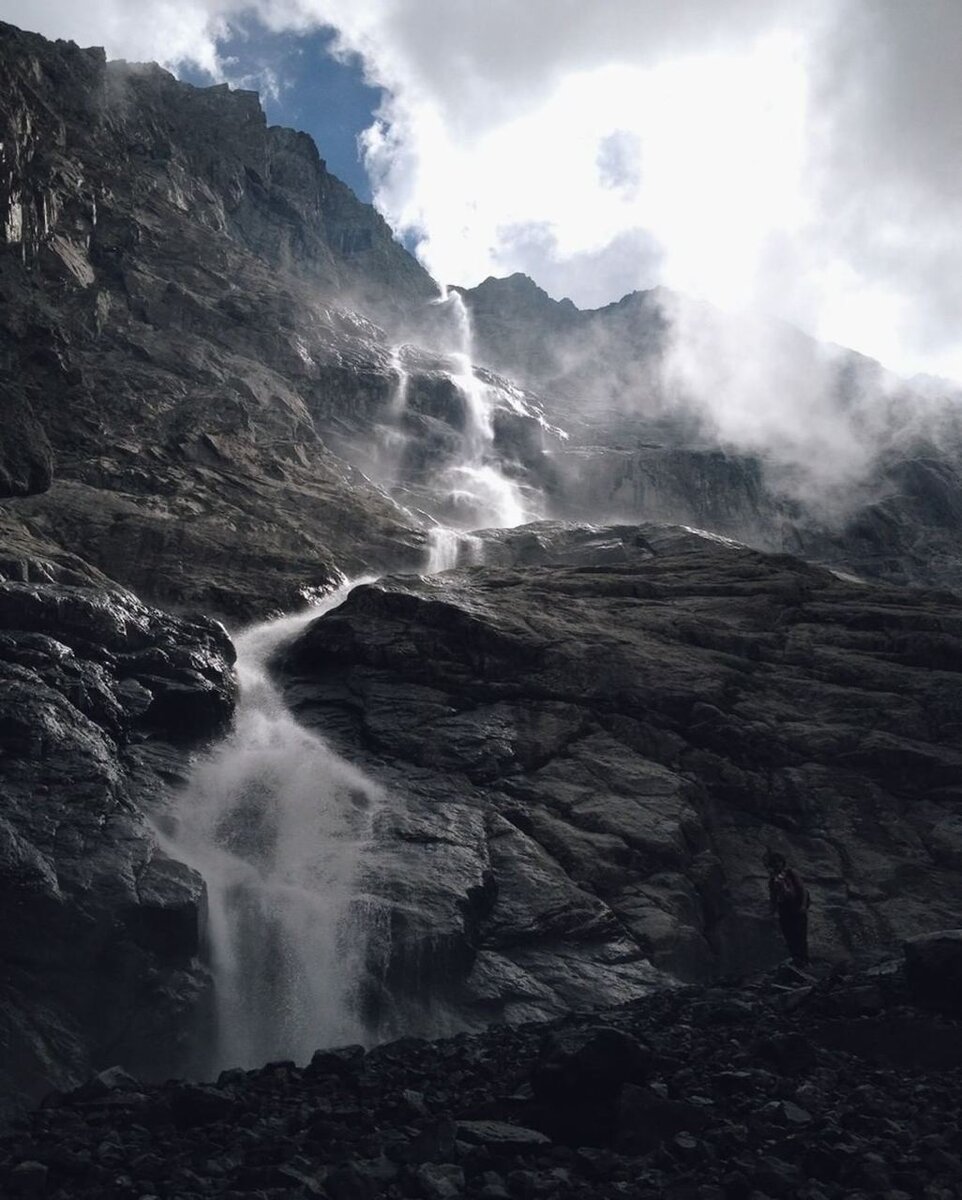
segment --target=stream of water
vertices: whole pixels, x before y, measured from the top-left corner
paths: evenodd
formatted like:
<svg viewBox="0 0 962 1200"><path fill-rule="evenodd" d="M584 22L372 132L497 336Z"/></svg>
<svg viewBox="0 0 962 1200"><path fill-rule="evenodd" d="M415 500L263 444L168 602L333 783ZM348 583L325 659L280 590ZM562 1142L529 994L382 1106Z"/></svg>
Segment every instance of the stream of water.
<svg viewBox="0 0 962 1200"><path fill-rule="evenodd" d="M269 662L278 649L312 621L342 603L352 586L347 583L305 612L253 626L235 637L240 694L232 731L199 762L175 804L163 848L201 873L207 888L206 952L213 979L214 1006L212 1043L199 1057L198 1074L233 1066L249 1068L280 1057L304 1062L318 1046L366 1040L363 989L371 955L386 960L385 932L361 885L362 858L371 854L375 814L386 799L378 785L332 750L322 737L299 726L270 677ZM518 524L526 518L517 486L501 474L492 456L491 396L470 365L470 325L460 295L449 296L461 347L453 356L452 381L464 396L468 415L461 458L438 486L467 489L473 511L481 513L487 526ZM439 525L430 530L426 572L433 573L480 561L480 540L466 533ZM406 403L407 381L402 354L395 355L398 414Z"/></svg>
<svg viewBox="0 0 962 1200"><path fill-rule="evenodd" d="M448 353L454 367L450 379L464 399L465 419L460 460L447 468L438 483L439 490L447 491L456 511L460 509L469 514L475 527L485 524L494 527L513 528L535 517L526 508L523 493L517 482L505 475L498 462L494 445L494 422L495 398L493 389L476 374L473 367L473 337L469 313L460 292L446 289L436 303L447 306L451 312L454 346Z"/></svg>
<svg viewBox="0 0 962 1200"><path fill-rule="evenodd" d="M199 871L207 885L208 916L205 941L214 981L214 1038L206 1057L212 1070L231 1065L249 1068L282 1056L303 1060L319 1045L357 1040L360 1030L358 995L365 941L355 900L358 859L370 836L381 793L379 787L295 721L270 678L267 665L273 653L311 621L341 603L349 590L347 583L309 611L253 626L235 639L240 698L232 732L197 765L176 809L174 829L164 848Z"/></svg>

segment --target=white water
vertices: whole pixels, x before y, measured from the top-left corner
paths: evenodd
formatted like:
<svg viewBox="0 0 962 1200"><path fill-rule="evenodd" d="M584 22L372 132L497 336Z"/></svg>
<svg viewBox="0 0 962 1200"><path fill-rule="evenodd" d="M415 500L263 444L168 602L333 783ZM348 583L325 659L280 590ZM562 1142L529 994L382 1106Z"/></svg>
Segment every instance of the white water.
<svg viewBox="0 0 962 1200"><path fill-rule="evenodd" d="M480 565L483 554L483 545L480 539L469 534L441 525L432 528L429 533L428 560L426 570L426 574L435 574L461 566Z"/></svg>
<svg viewBox="0 0 962 1200"><path fill-rule="evenodd" d="M404 362L402 344L392 347L391 358L391 364L396 374L396 383L391 396L390 407L392 415L395 419L401 416L406 409L409 389L409 374Z"/></svg>
<svg viewBox="0 0 962 1200"><path fill-rule="evenodd" d="M177 806L173 831L161 841L171 854L197 869L206 881L208 897L207 947L215 986L215 1036L204 1068L251 1067L279 1057L306 1061L318 1046L361 1040L364 1032L357 995L364 968L365 930L356 887L359 856L369 839L381 794L377 786L295 721L266 672L271 655L310 621L341 603L349 589L347 584L307 612L251 627L235 639L240 698L233 730L196 768Z"/></svg>
<svg viewBox="0 0 962 1200"><path fill-rule="evenodd" d="M448 352L455 367L450 379L464 400L465 414L461 461L444 471L439 487L446 491L455 511L463 512L468 526L477 528L483 526L513 528L538 515L527 511L520 486L505 475L495 454L493 418L496 398L494 390L475 374L472 364L472 333L470 315L459 292L445 289L436 304L446 306L451 314L454 345Z"/></svg>
<svg viewBox="0 0 962 1200"><path fill-rule="evenodd" d="M306 612L251 627L235 639L240 696L233 729L197 766L174 808L172 829L160 839L170 854L198 870L208 886L206 944L214 985L214 1042L199 1069L205 1072L228 1066L252 1067L279 1057L305 1061L318 1046L365 1040L361 993L367 971L390 960L390 937L380 909L361 893L360 862L371 842L374 817L382 799L380 788L294 719L268 674L271 656L311 621L340 604L350 590L347 584ZM438 487L473 526L514 526L529 520L518 485L504 476L493 451L493 391L472 371L470 321L461 296L452 292L438 302L450 305L457 345L451 379L464 398L466 415L461 460L445 471ZM429 532L428 574L481 561L481 539L439 524ZM400 346L391 357L398 381L390 405L392 419L380 448L388 475L396 472L405 436L398 428L408 402L408 375Z"/></svg>
<svg viewBox="0 0 962 1200"><path fill-rule="evenodd" d="M375 426L373 452L370 470L373 478L390 493L398 481L399 470L409 439L402 426L403 420L408 404L410 377L404 359L405 345L395 345L391 352L391 366L396 379L387 404L386 421Z"/></svg>

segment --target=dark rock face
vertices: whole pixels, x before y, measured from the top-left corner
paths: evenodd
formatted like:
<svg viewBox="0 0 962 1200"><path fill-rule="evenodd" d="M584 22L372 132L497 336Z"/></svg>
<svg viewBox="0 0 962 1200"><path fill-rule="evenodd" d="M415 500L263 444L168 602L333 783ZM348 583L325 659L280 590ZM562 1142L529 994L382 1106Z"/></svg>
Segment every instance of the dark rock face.
<svg viewBox="0 0 962 1200"><path fill-rule="evenodd" d="M278 663L293 709L389 786L392 804L381 820L379 877L369 883L397 911L393 954L448 959L448 989L461 1011L520 1017L572 1005L597 1005L612 988L641 986L640 958L687 980L747 970L785 954L768 911L764 852L768 843L786 848L813 892L812 941L816 954L833 958L952 922L962 896L956 841L962 762L958 741L962 615L953 596L853 584L791 558L770 556L675 529L654 527L570 532L571 566L566 565L564 530L550 525L494 534L494 553L553 565L477 568L419 580L390 579L356 589L343 605L308 627Z"/></svg>
<svg viewBox="0 0 962 1200"><path fill-rule="evenodd" d="M909 940L904 946L907 976L913 995L917 1002L950 1012L962 1013L962 928L919 935Z"/></svg>
<svg viewBox="0 0 962 1200"><path fill-rule="evenodd" d="M56 43L3 26L0 30L0 363L5 381L0 397L0 495L31 497L11 504L4 515L27 560L69 553L148 597L240 617L293 606L338 576L383 564L416 564L424 555L420 525L327 448L330 432L391 387L390 350L380 328L331 302L340 295L388 318L437 294L432 281L393 240L381 219L328 172L309 138L267 125L254 93L189 88L158 68L105 63L102 52Z"/></svg>
<svg viewBox="0 0 962 1200"><path fill-rule="evenodd" d="M8 385L0 385L0 426L4 431L0 452L0 498L27 495L43 491L49 486L52 473L52 457L50 445L43 430L36 420L28 400L24 395Z"/></svg>
<svg viewBox="0 0 962 1200"><path fill-rule="evenodd" d="M121 1057L145 1070L168 1071L177 1062L189 1015L205 985L196 957L203 883L195 873L162 854L144 815L184 771L190 746L219 734L230 720L234 702L233 649L223 629L210 620L181 620L144 606L127 592L52 584L7 583L0 585L0 768L3 774L3 805L0 814L0 894L4 915L0 938L0 1039L4 1047L0 1076L5 1107L22 1095L35 1100L53 1084L71 1087L92 1069Z"/></svg>
<svg viewBox="0 0 962 1200"><path fill-rule="evenodd" d="M275 664L294 710L386 786L362 882L374 932L362 1006L377 1033L528 1020L638 1000L673 976L692 981L752 970L783 952L767 911L762 852L769 841L788 849L814 893L813 946L828 958L956 923L961 890L960 611L952 595L863 587L798 562L652 523L673 520L896 580L962 582L957 421L929 446L918 436L884 456L854 515L830 528L773 488L760 461L720 446L686 408L666 409L656 384L668 329L657 291L584 315L519 278L470 293L491 427L480 431L461 364L400 337L445 346L435 286L373 212L330 175L309 138L267 125L253 93L182 86L166 73L0 27L0 541L0 889L7 918L0 936L0 1086L30 1098L119 1059L143 1074L177 1069L179 1047L206 991L198 954L204 895L199 876L161 853L148 822L183 777L191 750L224 730L234 701L230 641L214 621L168 616L135 598L242 620L296 607L345 575L423 566L432 516L466 528L482 519L440 483L475 437L477 461L565 518L598 511L624 522L608 529L550 523L476 534L460 571L429 580L398 576L356 590L344 606L311 626ZM218 1175L235 1192L289 1189L359 1200L389 1188L443 1200L468 1186L493 1200L561 1191L572 1156L541 1163L545 1137L589 1140L689 1165L710 1160L704 1097L630 1020L540 1047L531 1106L474 1096L456 1125L407 1078L388 1115L416 1128L382 1144L358 1115L397 1062L433 1070L441 1054L469 1074L478 1062L412 1044L371 1057L357 1047L321 1053L303 1073L314 1101L326 1087L339 1107L312 1112L298 1146L372 1136L370 1151L329 1155L327 1175L250 1142ZM263 1114L240 1077L153 1092L120 1073L105 1072L57 1113L107 1125L114 1110L143 1117L130 1164L117 1140L48 1157L39 1142L17 1143L1 1186L23 1194L211 1192L195 1151L169 1171L144 1132L156 1124L184 1135L228 1125L214 1155ZM790 1021L757 1044L766 1150L805 1120L805 1102L780 1084L819 1067L817 1050ZM727 1195L788 1192L799 1174L788 1151L719 1184ZM918 999L945 1009L946 948L927 943L908 953ZM831 1000L834 1037L884 1007L883 984L866 980ZM759 1012L754 1000L710 995L671 1018L737 1027ZM303 1079L289 1064L272 1064L251 1085L275 1120ZM580 1181L625 1182L624 1165L588 1154L579 1160ZM879 1166L837 1174L838 1187L884 1188ZM755 1069L738 1054L721 1059L733 1097ZM533 1052L530 1034L500 1031L489 1044L510 1051ZM598 1124L586 1133L577 1098L589 1092ZM704 1049L682 1026L670 1054ZM496 373L503 369L551 398L550 406ZM620 403L633 389L654 401L637 413ZM726 1129L721 1149L734 1153L742 1137Z"/></svg>
<svg viewBox="0 0 962 1200"><path fill-rule="evenodd" d="M105 1071L74 1092L53 1095L29 1120L0 1137L0 1185L6 1195L66 1200L123 1195L313 1197L352 1200L405 1196L449 1200L464 1195L492 1200L541 1195L589 1199L627 1194L645 1200L689 1196L712 1200L751 1197L953 1196L961 1173L962 1031L957 1021L934 1017L908 1004L903 981L881 963L810 988L786 987L771 977L737 991L698 988L660 994L593 1018L571 1016L548 1025L498 1026L477 1035L430 1042L409 1038L368 1051L355 1048L304 1067L291 1062L271 1063L256 1071L225 1071L214 1085L142 1085L121 1071ZM846 1025L835 1015L866 987L879 991L878 1008L846 1026L862 1034L836 1045ZM550 1074L587 1087L581 1106L568 1107L566 1089L543 1090ZM942 1045L942 1059L927 1061L924 1046ZM582 1123L560 1120L578 1113Z"/></svg>

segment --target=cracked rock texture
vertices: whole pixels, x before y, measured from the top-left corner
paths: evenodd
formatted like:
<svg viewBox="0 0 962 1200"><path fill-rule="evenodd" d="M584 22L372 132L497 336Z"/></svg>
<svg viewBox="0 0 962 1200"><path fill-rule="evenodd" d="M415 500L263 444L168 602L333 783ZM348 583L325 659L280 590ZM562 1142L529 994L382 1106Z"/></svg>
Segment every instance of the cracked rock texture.
<svg viewBox="0 0 962 1200"><path fill-rule="evenodd" d="M462 1014L518 1018L598 1003L652 982L643 961L688 981L741 973L785 954L768 911L763 853L770 844L787 851L811 888L813 952L831 960L954 922L962 897L959 717L962 712L962 610L953 594L859 585L787 556L771 556L671 527L570 529L550 524L492 535L506 565L457 570L426 579L391 578L355 589L342 606L312 623L276 664L294 711L392 789L369 886L392 906L398 971L426 945L448 966L447 997Z"/></svg>
<svg viewBox="0 0 962 1200"><path fill-rule="evenodd" d="M234 706L233 649L223 629L213 621L179 619L143 605L128 592L55 584L7 583L0 585L0 763L3 803L0 812L0 897L4 918L0 932L0 1114L19 1097L37 1100L51 1085L74 1086L93 1068L118 1057L153 1072L175 1068L189 1013L203 997L207 977L197 958L203 882L192 870L162 855L145 815L170 785L183 777L190 747L225 730Z"/></svg>

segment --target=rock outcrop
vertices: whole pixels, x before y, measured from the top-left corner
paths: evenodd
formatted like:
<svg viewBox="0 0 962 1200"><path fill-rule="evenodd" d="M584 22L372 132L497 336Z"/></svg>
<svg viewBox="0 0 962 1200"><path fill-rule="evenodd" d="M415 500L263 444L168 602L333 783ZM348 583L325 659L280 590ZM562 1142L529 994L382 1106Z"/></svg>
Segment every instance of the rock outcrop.
<svg viewBox="0 0 962 1200"><path fill-rule="evenodd" d="M783 953L767 911L761 854L770 841L789 852L813 889L815 952L829 959L956 924L962 889L961 613L954 594L862 584L790 557L751 550L719 534L894 581L961 584L962 440L955 415L889 439L901 392L893 392L871 477L842 521L826 524L771 480L767 463L722 443L688 405L667 405L659 371L670 331L664 292L641 293L589 315L517 278L466 292L483 365L474 370L444 321L463 314L391 236L384 222L331 175L308 137L268 126L253 93L182 85L166 72L0 26L0 890L8 918L0 935L0 1086L30 1099L118 1060L147 1075L172 1068L208 985L199 950L205 892L197 874L161 853L152 825L198 749L228 726L234 698L230 640L212 616L239 622L299 607L346 576L394 571L309 627L273 664L294 712L386 787L355 908L368 916L368 976L358 999L376 1035L539 1019L641 999L673 978L705 981L775 962ZM14 1143L5 1186L24 1195L114 1187L118 1194L210 1192L194 1157L165 1174L140 1130L118 1150L72 1146L54 1162L38 1143ZM477 1151L415 1151L399 1187L442 1200L470 1181L491 1200L505 1182L475 1179L485 1154L542 1155L572 1114L530 1114L538 1129L516 1129L509 1101L486 1110L478 1094L457 1136ZM182 1130L262 1111L226 1085L150 1092L114 1073L68 1101L57 1115L132 1110ZM616 528L542 523L465 538L460 570L422 579L436 519L466 528L483 522L473 494L450 483L455 472L482 477L560 518L617 517ZM708 1159L675 1066L662 1079L686 1113L634 1094L630 1119L672 1128L672 1162ZM336 1150L322 1188L335 1200L364 1200L398 1177L375 1138L363 1169ZM576 1050L561 1036L534 1089L575 1095L623 1041ZM268 1147L221 1170L220 1182L253 1191L285 1186ZM412 1047L373 1058L354 1051L321 1056L311 1074L351 1080ZM766 1133L797 1120L780 1085L764 1080ZM357 1098L340 1095L302 1142L357 1120ZM950 950L927 942L910 961L910 983L922 989ZM445 1099L390 1095L391 1113L417 1125ZM843 354L842 404L876 366ZM521 1196L549 1193L540 1163L508 1189ZM249 1086L267 1093L300 1077L279 1066ZM795 1175L778 1167L748 1182L768 1192ZM499 1031L490 1046L531 1048L530 1034ZM619 1085L644 1090L643 1050ZM317 1173L294 1184L318 1195ZM236 1153L225 1131L215 1153Z"/></svg>
<svg viewBox="0 0 962 1200"><path fill-rule="evenodd" d="M425 990L410 962L431 958L450 1002L465 1016L519 1018L587 1005L645 983L641 960L687 980L742 972L784 954L768 910L763 854L770 843L787 850L812 889L814 952L830 960L952 921L962 899L957 812L962 775L958 714L962 709L962 611L955 596L855 584L793 558L768 555L679 529L652 526L570 531L551 524L492 534L489 554L506 565L460 570L425 579L390 578L360 588L294 640L278 664L293 710L388 786L392 801L381 822L377 875L367 885L392 912L393 955L400 985Z"/></svg>
<svg viewBox="0 0 962 1200"><path fill-rule="evenodd" d="M176 1066L191 1015L205 992L205 973L197 958L204 882L191 870L160 852L148 819L169 787L185 774L190 747L220 733L230 721L234 703L233 649L223 629L210 620L181 620L147 607L122 590L54 584L8 583L0 585L0 768L3 778L0 818L0 896L4 917L0 934L0 1114L21 1097L36 1100L52 1085L70 1086L119 1057L155 1073Z"/></svg>

